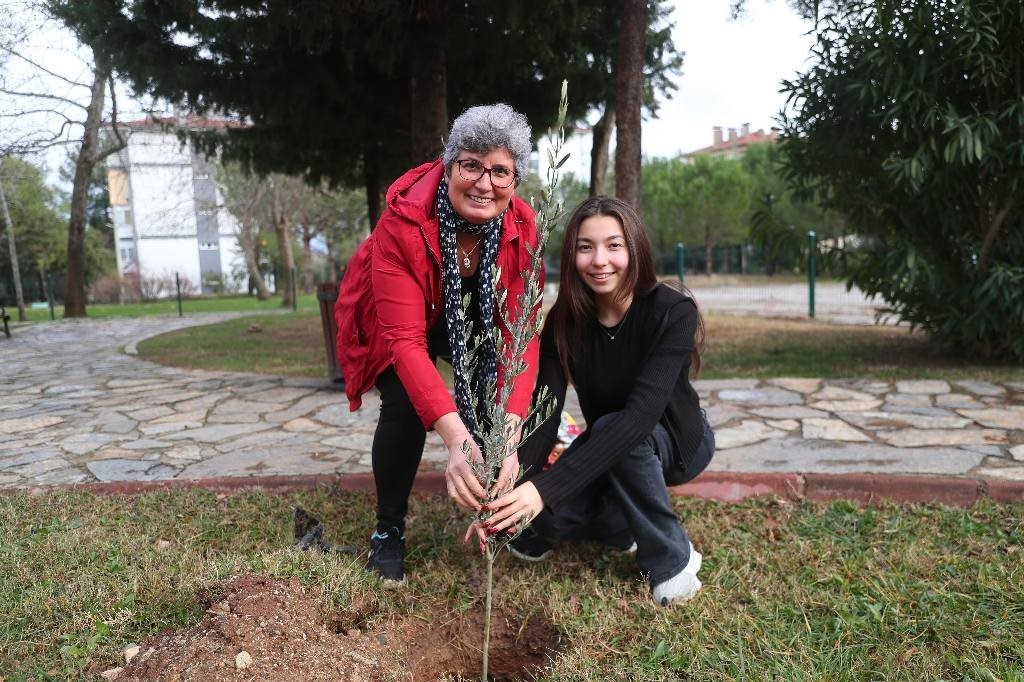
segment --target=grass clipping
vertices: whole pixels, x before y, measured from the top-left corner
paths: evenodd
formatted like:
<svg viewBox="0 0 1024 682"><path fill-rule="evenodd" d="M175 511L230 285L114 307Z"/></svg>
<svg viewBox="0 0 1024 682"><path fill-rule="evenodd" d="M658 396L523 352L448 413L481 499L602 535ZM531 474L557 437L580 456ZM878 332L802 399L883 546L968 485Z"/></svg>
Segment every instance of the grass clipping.
<svg viewBox="0 0 1024 682"><path fill-rule="evenodd" d="M543 256L547 241L563 208L556 195L560 167L568 160L568 154L562 154L567 103L567 81L562 81L557 120L546 179L540 198L533 199L538 237L536 249L527 246L531 257L529 268L521 273L525 287L510 314L506 290L498 290L496 296L497 309L509 333L507 340L496 325L491 339L472 336L472 326L463 324L467 351L463 357L461 370L465 376L473 376L479 359L479 351L486 342L493 343L505 377L500 389L495 379L489 379L482 397L474 393L474 409L479 418L477 436L483 459L473 460L469 444L464 442L464 453L485 490L492 490L503 461L530 435L529 425L539 426L553 412L551 397L543 387L536 396L527 416L521 423L523 431L519 432L519 424L509 420L508 403L516 378L526 369L525 356L529 344L539 333L543 324L542 306L544 261ZM483 556L486 563L486 577L482 658L482 680L488 679L493 583L493 564L496 557L528 523L530 519L521 519L517 533L500 536L488 535L483 545ZM462 310L463 321L468 316L469 299L467 295ZM474 519L480 523L488 518L489 512L479 512ZM495 267L494 282L501 282L500 270Z"/></svg>

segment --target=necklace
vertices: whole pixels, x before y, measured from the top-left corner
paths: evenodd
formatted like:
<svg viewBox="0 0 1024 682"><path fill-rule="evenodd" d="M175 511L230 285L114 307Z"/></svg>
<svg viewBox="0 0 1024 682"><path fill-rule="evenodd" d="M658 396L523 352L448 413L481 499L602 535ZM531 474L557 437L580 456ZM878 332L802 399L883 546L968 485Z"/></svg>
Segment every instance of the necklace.
<svg viewBox="0 0 1024 682"><path fill-rule="evenodd" d="M621 330L628 316L632 306L630 305L625 314L611 332L603 325L599 324L599 325L603 332L607 335L608 339L614 341Z"/></svg>
<svg viewBox="0 0 1024 682"><path fill-rule="evenodd" d="M479 247L483 239L478 239L476 244L471 250L467 251L460 246L459 248L463 255L462 264L464 268L468 270L472 266L471 256Z"/></svg>

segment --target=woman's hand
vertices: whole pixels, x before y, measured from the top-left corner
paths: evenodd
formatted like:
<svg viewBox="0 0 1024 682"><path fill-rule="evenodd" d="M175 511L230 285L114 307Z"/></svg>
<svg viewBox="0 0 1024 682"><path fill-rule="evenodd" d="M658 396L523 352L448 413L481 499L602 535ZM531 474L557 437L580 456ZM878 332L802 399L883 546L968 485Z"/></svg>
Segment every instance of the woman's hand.
<svg viewBox="0 0 1024 682"><path fill-rule="evenodd" d="M453 412L444 415L435 422L434 427L441 437L448 450L448 462L445 474L448 494L457 505L466 509L478 510L486 496L486 492L474 472L470 462L482 462L482 456L479 447L466 428L457 413ZM464 449L466 444L469 448L469 458Z"/></svg>
<svg viewBox="0 0 1024 682"><path fill-rule="evenodd" d="M518 478L520 468L517 447L521 437L522 419L517 415L509 413L506 417L506 427L505 434L508 444L509 451L504 458L492 488L488 491L488 498L493 499L513 489L515 483Z"/></svg>

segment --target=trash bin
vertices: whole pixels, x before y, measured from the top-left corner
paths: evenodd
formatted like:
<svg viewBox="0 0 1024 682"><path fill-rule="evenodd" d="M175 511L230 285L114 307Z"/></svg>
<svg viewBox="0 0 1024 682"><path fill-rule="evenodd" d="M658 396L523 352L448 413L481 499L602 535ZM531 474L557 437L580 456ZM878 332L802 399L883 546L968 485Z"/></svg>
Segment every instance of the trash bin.
<svg viewBox="0 0 1024 682"><path fill-rule="evenodd" d="M337 325L334 314L334 307L337 299L339 286L337 282L326 282L317 285L317 299L319 303L327 362L327 375L332 382L344 386L344 378L337 361L336 348Z"/></svg>

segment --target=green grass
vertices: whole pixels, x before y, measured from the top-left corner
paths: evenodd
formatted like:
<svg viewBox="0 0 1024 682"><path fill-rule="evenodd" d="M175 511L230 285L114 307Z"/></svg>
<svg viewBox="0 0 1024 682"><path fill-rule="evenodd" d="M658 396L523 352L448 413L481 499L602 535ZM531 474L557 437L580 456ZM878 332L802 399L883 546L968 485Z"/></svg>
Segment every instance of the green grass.
<svg viewBox="0 0 1024 682"><path fill-rule="evenodd" d="M326 354L319 310L305 310L295 313L290 312L256 317L245 317L216 324L188 328L187 333L174 332L147 339L138 345L139 357L162 364L212 370L254 372L297 377L322 377L326 375Z"/></svg>
<svg viewBox="0 0 1024 682"><path fill-rule="evenodd" d="M504 555L496 566L498 602L515 613L540 612L560 629L564 648L545 679L570 680L1019 680L1024 678L1024 561L1024 505L1002 506L985 501L968 510L934 506L860 508L848 503L818 504L762 499L735 506L682 498L676 506L696 545L704 552L704 590L693 603L670 609L654 607L628 556L609 556L589 547L560 548L550 562L525 566ZM317 590L325 614L359 605L369 631L403 614L431 620L481 608L482 562L458 541L466 519L442 498L414 499L409 516L409 583L401 600L363 575L357 559L291 551L289 505L298 503L323 517L330 541L354 543L363 550L372 520L371 496L324 490L276 496L254 491L225 496L194 489L127 497L91 495L83 492L15 493L0 497L0 674L8 680L79 678L85 669L100 670L114 666L123 647L154 633L195 623L202 617L196 598L221 579L248 569L267 576L293 576Z"/></svg>
<svg viewBox="0 0 1024 682"><path fill-rule="evenodd" d="M255 297L239 295L240 296L217 296L182 299L182 313L215 312L257 312L281 309L281 296L273 296L265 301L258 301ZM178 311L177 299L172 298L156 301L122 304L92 304L87 306L86 312L88 317L131 317L155 315L176 315ZM26 308L27 321L36 322L51 321L49 308ZM311 309L318 310L318 304L315 294L298 294L297 307L301 310ZM55 306L55 317L59 319L63 316L63 306ZM17 310L7 309L13 320L17 318Z"/></svg>
<svg viewBox="0 0 1024 682"><path fill-rule="evenodd" d="M923 333L914 333L905 327L857 325L835 325L809 320L789 320L717 315L708 319L704 378L756 377L760 378L787 377L858 378L885 380L912 379L967 379L997 381L1024 381L1024 366L1018 364L969 361L931 343Z"/></svg>
<svg viewBox="0 0 1024 682"><path fill-rule="evenodd" d="M820 322L717 315L707 319L707 344L701 378L776 377L863 378L885 380L934 378L1024 382L1024 366L971 362L932 346L922 333L911 333L906 327L842 326ZM319 315L312 311L295 315L265 316L182 330L148 340L139 345L140 356L167 365L218 370L251 371L310 377L325 377L326 359ZM258 323L262 332L248 332L252 323Z"/></svg>

